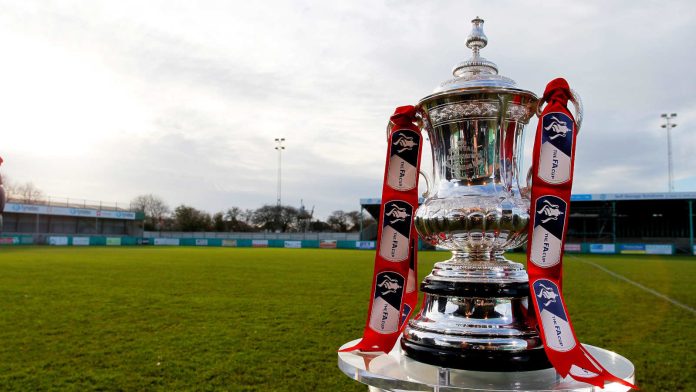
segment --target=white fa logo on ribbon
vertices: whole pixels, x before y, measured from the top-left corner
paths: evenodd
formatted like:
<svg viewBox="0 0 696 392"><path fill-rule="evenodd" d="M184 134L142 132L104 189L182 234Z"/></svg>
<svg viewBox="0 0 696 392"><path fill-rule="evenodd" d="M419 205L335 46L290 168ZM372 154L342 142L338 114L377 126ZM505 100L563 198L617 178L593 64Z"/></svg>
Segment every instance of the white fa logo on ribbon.
<svg viewBox="0 0 696 392"><path fill-rule="evenodd" d="M385 275L385 279L380 283L376 286L387 290L381 293L381 295L390 294L397 293L395 292L399 289L403 287L398 284L398 281L393 279L388 276Z"/></svg>
<svg viewBox="0 0 696 392"><path fill-rule="evenodd" d="M551 203L547 200L544 200L544 205L537 213L547 216L547 218L541 220L542 224L552 220L557 220L560 215L563 215L563 212L560 211L559 206Z"/></svg>
<svg viewBox="0 0 696 392"><path fill-rule="evenodd" d="M537 298L543 298L548 301L543 306L547 306L552 303L555 303L558 296L552 288L549 288L540 283L539 282L539 287L540 285L541 289L537 295Z"/></svg>
<svg viewBox="0 0 696 392"><path fill-rule="evenodd" d="M406 136L404 135L400 135L399 139L394 142L393 144L401 147L403 148L397 150L398 154L404 151L409 151L418 144L414 143L413 137Z"/></svg>
<svg viewBox="0 0 696 392"><path fill-rule="evenodd" d="M575 128L573 120L566 114L559 112L547 113L541 118L542 128L542 142L538 159L538 173L539 178L551 184L560 184L568 182L570 180L572 169L572 161L573 135Z"/></svg>
<svg viewBox="0 0 696 392"><path fill-rule="evenodd" d="M554 132L554 135L548 137L551 141L559 137L565 137L571 130L566 124L566 122L559 120L557 117L553 116L551 117L552 121L551 124L544 128L544 130Z"/></svg>
<svg viewBox="0 0 696 392"><path fill-rule="evenodd" d="M403 222L407 217L408 219L409 215L406 211L406 208L401 208L395 205L393 205L391 210L389 212L385 213L385 216L388 216L395 219L390 221L390 225L396 222Z"/></svg>

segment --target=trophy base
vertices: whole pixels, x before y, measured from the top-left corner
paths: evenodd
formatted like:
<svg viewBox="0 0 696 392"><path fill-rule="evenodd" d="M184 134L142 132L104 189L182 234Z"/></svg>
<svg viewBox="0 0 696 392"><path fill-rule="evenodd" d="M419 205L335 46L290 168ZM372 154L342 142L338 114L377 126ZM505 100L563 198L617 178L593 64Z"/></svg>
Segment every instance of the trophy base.
<svg viewBox="0 0 696 392"><path fill-rule="evenodd" d="M458 263L449 261L436 264L436 268L421 284L424 300L421 312L406 326L401 342L403 352L411 359L436 366L474 371L506 372L542 370L552 367L545 353L541 339L534 325L529 322L529 314L534 311L529 308L529 285L527 275L521 265L502 259L477 264L468 260Z"/></svg>
<svg viewBox="0 0 696 392"><path fill-rule="evenodd" d="M406 355L416 361L440 367L477 371L496 372L507 372L530 371L547 369L552 367L542 347L536 349L514 352L483 350L473 350L451 349L434 346L425 346L412 343L402 338L401 347Z"/></svg>

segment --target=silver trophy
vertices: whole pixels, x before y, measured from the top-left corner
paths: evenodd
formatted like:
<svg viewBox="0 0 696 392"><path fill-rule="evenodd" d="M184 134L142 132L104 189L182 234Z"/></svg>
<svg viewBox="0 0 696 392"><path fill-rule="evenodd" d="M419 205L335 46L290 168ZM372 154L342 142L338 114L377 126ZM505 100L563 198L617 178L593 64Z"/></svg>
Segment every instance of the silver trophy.
<svg viewBox="0 0 696 392"><path fill-rule="evenodd" d="M433 171L424 203L417 210L415 220L416 230L427 243L452 251L452 258L437 264L420 286L425 296L423 309L406 327L400 343L407 355L419 361L439 366L472 370L495 371L535 370L550 367L537 331L528 321L527 314L535 312L529 300L528 276L522 265L506 259L503 254L507 250L519 247L526 242L530 202L526 187L521 186L519 176L523 150L523 129L537 109L538 98L533 92L518 88L512 79L499 75L496 64L480 56L480 50L487 45L487 38L483 31L483 20L477 17L465 45L474 52L470 59L459 64L453 70L453 78L444 82L430 95L422 99L418 105L422 129L427 132L432 149Z"/></svg>

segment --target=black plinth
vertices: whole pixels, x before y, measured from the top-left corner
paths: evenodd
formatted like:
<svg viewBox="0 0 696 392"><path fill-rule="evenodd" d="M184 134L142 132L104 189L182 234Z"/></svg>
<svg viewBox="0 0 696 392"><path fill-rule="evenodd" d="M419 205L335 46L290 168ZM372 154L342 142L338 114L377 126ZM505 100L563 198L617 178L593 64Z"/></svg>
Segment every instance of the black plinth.
<svg viewBox="0 0 696 392"><path fill-rule="evenodd" d="M543 348L514 352L479 350L450 350L439 347L418 345L401 338L401 345L405 354L416 361L442 367L478 371L504 372L541 370L553 367L545 354Z"/></svg>
<svg viewBox="0 0 696 392"><path fill-rule="evenodd" d="M529 282L496 283L480 282L482 283L468 283L444 281L431 281L425 280L420 287L422 292L443 296L473 297L486 298L493 298L508 297L516 298L529 297Z"/></svg>

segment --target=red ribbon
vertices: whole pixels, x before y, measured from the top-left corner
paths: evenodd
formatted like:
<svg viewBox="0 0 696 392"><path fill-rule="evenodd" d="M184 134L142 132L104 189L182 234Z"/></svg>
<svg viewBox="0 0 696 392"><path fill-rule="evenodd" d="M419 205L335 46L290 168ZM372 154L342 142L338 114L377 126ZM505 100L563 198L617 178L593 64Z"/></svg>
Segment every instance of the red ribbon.
<svg viewBox="0 0 696 392"><path fill-rule="evenodd" d="M418 294L417 285L417 261L418 235L413 224L413 218L418 205L418 185L422 140L420 131L416 124L415 110L413 106L404 106L396 109L390 119L389 144L386 160L373 279L367 320L362 339L357 345L341 350L348 351L359 350L369 352L377 351L390 352L415 308Z"/></svg>
<svg viewBox="0 0 696 392"><path fill-rule="evenodd" d="M575 120L567 108L568 100L573 97L568 84L562 77L547 84L541 103L548 103L539 117L533 153L531 203L530 214L532 218L529 228L527 257L530 282L530 293L546 354L556 370L563 377L569 375L576 380L601 387L607 382L616 382L632 388L636 387L608 372L580 343L576 337L562 294L562 268L563 248L570 212L570 200L573 176L575 144L578 130Z"/></svg>

